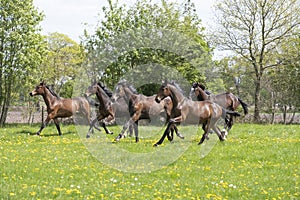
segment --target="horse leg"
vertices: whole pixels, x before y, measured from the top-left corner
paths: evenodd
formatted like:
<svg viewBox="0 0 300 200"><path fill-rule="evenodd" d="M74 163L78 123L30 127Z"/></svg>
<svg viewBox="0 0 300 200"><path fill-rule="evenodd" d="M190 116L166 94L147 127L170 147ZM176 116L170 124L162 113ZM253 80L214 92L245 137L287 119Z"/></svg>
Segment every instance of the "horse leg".
<svg viewBox="0 0 300 200"><path fill-rule="evenodd" d="M49 116L49 114L46 119L41 125L40 129L39 130L39 131L35 134L40 135L41 131L45 128L51 119Z"/></svg>
<svg viewBox="0 0 300 200"><path fill-rule="evenodd" d="M216 122L217 122L217 118L216 120L212 120L211 125L212 128L218 136L220 141L224 141L225 139L224 135L222 134L220 128L219 130L219 126L218 128Z"/></svg>
<svg viewBox="0 0 300 200"><path fill-rule="evenodd" d="M174 130L174 126L173 124L170 128L170 131L168 135L167 133L167 137L170 142L174 141L173 140Z"/></svg>
<svg viewBox="0 0 300 200"><path fill-rule="evenodd" d="M112 132L106 128L106 126L104 122L102 121L98 123L100 123L100 124L104 129L107 135L108 134L113 134L113 132Z"/></svg>
<svg viewBox="0 0 300 200"><path fill-rule="evenodd" d="M175 123L174 125L174 129L176 134L180 139L184 139L184 136L179 132L177 127Z"/></svg>
<svg viewBox="0 0 300 200"><path fill-rule="evenodd" d="M90 132L93 134L94 133L93 128L94 126L98 131L102 131L97 127L95 126L97 125L95 125L98 120L97 116L94 120L91 121L93 122L91 122L89 130L86 136L86 138L90 138Z"/></svg>
<svg viewBox="0 0 300 200"><path fill-rule="evenodd" d="M138 131L138 122L137 120L134 124L133 122L133 130L134 128L136 142L139 142Z"/></svg>
<svg viewBox="0 0 300 200"><path fill-rule="evenodd" d="M211 128L210 123L211 125L211 119L208 119L207 121L202 124L202 128L204 131L204 132L201 139L200 140L198 144L199 145L203 143L206 138L208 140L209 139L208 135L209 131Z"/></svg>
<svg viewBox="0 0 300 200"><path fill-rule="evenodd" d="M231 115L228 122L227 132L229 132L231 129L233 125L234 117Z"/></svg>
<svg viewBox="0 0 300 200"><path fill-rule="evenodd" d="M52 120L54 121L54 122L58 131L59 135L62 135L60 128L59 122L57 118L56 118Z"/></svg>
<svg viewBox="0 0 300 200"><path fill-rule="evenodd" d="M131 119L129 119L124 125L122 130L120 134L114 139L117 141L119 141L121 139L125 132L128 128L129 127L133 124L133 120Z"/></svg>
<svg viewBox="0 0 300 200"><path fill-rule="evenodd" d="M133 135L133 125L130 125L128 129L129 133L129 137L132 137Z"/></svg>
<svg viewBox="0 0 300 200"><path fill-rule="evenodd" d="M159 141L155 144L154 145L154 146L158 146L161 145L167 135L168 133L169 135L171 125L174 123L170 122L169 122L165 131L163 135Z"/></svg>

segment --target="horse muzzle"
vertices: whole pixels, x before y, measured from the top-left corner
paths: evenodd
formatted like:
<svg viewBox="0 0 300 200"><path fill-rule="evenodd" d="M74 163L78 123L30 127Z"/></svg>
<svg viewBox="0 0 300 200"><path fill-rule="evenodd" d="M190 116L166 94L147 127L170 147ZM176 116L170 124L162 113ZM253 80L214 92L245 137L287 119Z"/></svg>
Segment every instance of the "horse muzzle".
<svg viewBox="0 0 300 200"><path fill-rule="evenodd" d="M29 94L32 98L34 96L33 92L30 92Z"/></svg>

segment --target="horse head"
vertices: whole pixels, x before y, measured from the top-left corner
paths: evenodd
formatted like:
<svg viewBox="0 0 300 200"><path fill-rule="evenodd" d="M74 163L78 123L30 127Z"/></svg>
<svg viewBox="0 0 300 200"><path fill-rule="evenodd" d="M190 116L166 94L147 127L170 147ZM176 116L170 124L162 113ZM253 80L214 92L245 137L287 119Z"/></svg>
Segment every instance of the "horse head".
<svg viewBox="0 0 300 200"><path fill-rule="evenodd" d="M95 82L93 82L87 89L84 96L87 97L92 96L90 95L96 94L97 90L97 83Z"/></svg>
<svg viewBox="0 0 300 200"><path fill-rule="evenodd" d="M45 92L45 88L46 86L44 81L40 82L40 84L36 86L34 90L28 94L31 96L39 95L43 95Z"/></svg>
<svg viewBox="0 0 300 200"><path fill-rule="evenodd" d="M156 96L155 99L156 102L159 103L165 98L166 98L166 97L171 95L171 91L170 91L168 82L165 81L161 86L158 91Z"/></svg>

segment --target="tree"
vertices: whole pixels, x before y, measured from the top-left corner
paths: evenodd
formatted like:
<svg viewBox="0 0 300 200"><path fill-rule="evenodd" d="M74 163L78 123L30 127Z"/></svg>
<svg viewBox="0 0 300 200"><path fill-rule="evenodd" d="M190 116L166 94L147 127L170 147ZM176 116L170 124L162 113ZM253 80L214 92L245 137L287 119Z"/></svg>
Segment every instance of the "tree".
<svg viewBox="0 0 300 200"><path fill-rule="evenodd" d="M275 112L275 107L279 106L283 112L283 123L292 123L296 112L298 112L300 107L300 98L299 100L300 92L300 70L299 72L300 66L300 56L299 52L300 46L300 36L298 31L298 35L296 35L280 45L281 53L280 57L283 61L281 65L271 70L268 75L270 76L270 84L272 88L271 94L272 98L273 112ZM288 107L293 114L290 122L287 122L287 113Z"/></svg>
<svg viewBox="0 0 300 200"><path fill-rule="evenodd" d="M0 3L0 74L0 126L3 126L6 120L8 109L13 99L12 93L25 84L28 79L26 77L31 71L35 71L37 66L40 64L46 51L45 46L44 39L39 32L40 30L39 24L43 18L43 15L34 8L32 0L25 0L21 1L17 0L1 0Z"/></svg>
<svg viewBox="0 0 300 200"><path fill-rule="evenodd" d="M204 74L199 72L211 65L211 58L210 49L204 39L203 30L201 26L201 21L195 13L194 5L188 0L181 10L176 3L169 3L163 0L161 4L154 4L150 1L142 0L138 0L133 6L129 8L115 4L110 1L110 7L103 7L104 19L99 24L94 35L90 36L86 33L85 45L88 55L88 70L89 76L100 79L108 85L112 87L123 77L127 74L126 78L129 82L131 78L138 77L142 80L155 81L148 78L150 73L153 79L162 79L167 76L170 79L178 79L178 73L190 82L205 80ZM142 88L149 90L152 86Z"/></svg>
<svg viewBox="0 0 300 200"><path fill-rule="evenodd" d="M245 0L220 0L216 6L216 18L217 26L214 30L214 42L223 50L230 50L242 58L248 63L247 67L256 75L254 81L255 87L254 102L255 106L254 115L254 120L258 122L260 118L259 117L261 102L261 91L263 78L269 69L276 67L282 63L282 60L278 59L278 46L293 34L300 23L300 9L297 0L255 0L251 1Z"/></svg>
<svg viewBox="0 0 300 200"><path fill-rule="evenodd" d="M45 60L40 68L40 77L45 80L46 80L48 84L51 84L57 93L65 97L71 97L73 88L72 87L74 79L75 79L78 72L79 71L84 59L84 55L83 48L78 44L66 35L59 33L52 33L46 37L48 46L48 53Z"/></svg>

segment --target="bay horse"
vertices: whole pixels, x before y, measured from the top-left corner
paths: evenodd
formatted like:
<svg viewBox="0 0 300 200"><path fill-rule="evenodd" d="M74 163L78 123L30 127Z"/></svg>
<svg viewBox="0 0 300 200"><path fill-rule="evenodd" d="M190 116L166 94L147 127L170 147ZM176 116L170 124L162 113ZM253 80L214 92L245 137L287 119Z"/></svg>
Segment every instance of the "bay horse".
<svg viewBox="0 0 300 200"><path fill-rule="evenodd" d="M99 82L97 83L95 82L87 88L87 90L84 96L88 97L94 94L96 94L98 101L99 101L98 106L98 110L96 118L92 120L90 128L86 137L89 138L91 130L94 126L97 121L98 121L100 125L105 129L106 134L113 134L113 132L112 132L106 128L105 122L102 120L106 119L107 123L115 119L115 116L112 107L112 102L110 98L112 97L112 92L101 83Z"/></svg>
<svg viewBox="0 0 300 200"><path fill-rule="evenodd" d="M239 105L242 105L242 107L244 111L244 115L248 115L248 105L244 102L238 97L237 97L233 94L228 92L222 93L215 95L211 95L213 94L208 95L205 91L205 86L199 83L193 83L192 86L191 91L194 91L195 95L196 96L198 101L209 100L210 100L216 103L227 110L236 111ZM226 127L228 132L229 132L233 125L234 119L232 115L230 115L228 120L227 116L225 119L225 129Z"/></svg>
<svg viewBox="0 0 300 200"><path fill-rule="evenodd" d="M76 113L81 113L86 119L90 126L91 125L90 120L90 105L86 98L82 97L68 98L64 98L60 97L42 81L39 85L37 85L33 91L28 95L33 96L40 95L42 96L47 107L47 117L36 134L39 135L45 127L46 127L50 120L53 120L56 126L59 135L62 135L59 123L58 118L63 118L70 117Z"/></svg>
<svg viewBox="0 0 300 200"><path fill-rule="evenodd" d="M201 139L198 144L202 144L206 138L208 138L209 129L213 129L216 133L221 141L225 141L225 136L217 126L216 124L218 120L228 114L236 116L240 116L240 114L236 112L223 109L222 107L211 101L193 101L185 97L178 87L174 83L164 82L161 86L155 98L155 102L159 103L167 97L170 97L173 103L173 108L172 113L175 117L170 119L167 127L162 137L154 146L157 146L161 144L166 136L169 134L172 124L179 122L185 122L193 124L202 124L203 126L204 132Z"/></svg>
<svg viewBox="0 0 300 200"><path fill-rule="evenodd" d="M151 116L157 116L162 113L164 113L164 109L163 104L157 104L155 101L155 95L151 96L146 96L142 94L138 94L136 90L134 89L132 85L128 84L126 81L122 81L117 84L117 86L114 95L114 99L116 100L120 98L125 98L128 103L128 110L130 115L130 119L125 123L122 130L119 135L114 140L119 141L123 136L126 130L132 125L133 125L133 129L135 134L135 138L136 142L139 142L138 129L138 121L144 119L146 119L151 120Z"/></svg>

